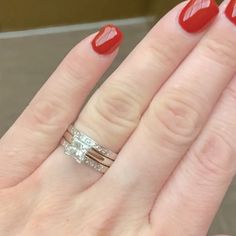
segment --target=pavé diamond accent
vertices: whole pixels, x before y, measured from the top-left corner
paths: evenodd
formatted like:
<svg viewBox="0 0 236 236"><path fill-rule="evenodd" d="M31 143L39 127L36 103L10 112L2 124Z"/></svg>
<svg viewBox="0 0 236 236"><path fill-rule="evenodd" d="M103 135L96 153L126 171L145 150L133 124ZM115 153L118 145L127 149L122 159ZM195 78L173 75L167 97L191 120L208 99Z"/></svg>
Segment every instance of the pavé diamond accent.
<svg viewBox="0 0 236 236"><path fill-rule="evenodd" d="M66 138L69 136L64 136L65 140L62 143L65 149L65 154L70 156L74 158L78 163L82 164L82 163L100 172L105 173L115 159L117 155L110 150L107 149L100 145L94 140L78 130L74 127L72 126L68 129L69 135L70 133L69 139ZM101 159L100 159L96 160L95 161L96 157L90 154L95 152L94 151L101 155ZM104 161L100 163L101 160L102 160Z"/></svg>

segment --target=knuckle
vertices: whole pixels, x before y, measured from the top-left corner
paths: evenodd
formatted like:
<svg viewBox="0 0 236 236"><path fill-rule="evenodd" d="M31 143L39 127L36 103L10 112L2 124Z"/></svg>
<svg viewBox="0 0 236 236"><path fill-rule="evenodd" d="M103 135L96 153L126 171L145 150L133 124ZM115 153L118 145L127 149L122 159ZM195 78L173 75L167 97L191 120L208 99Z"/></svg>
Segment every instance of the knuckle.
<svg viewBox="0 0 236 236"><path fill-rule="evenodd" d="M14 168L10 162L5 165L5 169L9 171L14 170L15 175L12 175L10 179L5 178L8 176L7 172L2 172L0 176L0 184L1 188L9 188L14 187L16 183L17 183L24 178L24 175L28 173L32 172L32 169L41 164L42 160L46 159L45 158L45 153L38 152L33 149L32 149L31 145L25 146L26 145L16 144L11 147L12 148L7 147L4 145L0 147L0 151L5 160L15 160ZM21 157L24 156L25 160L25 161L21 159L18 158ZM31 137L25 137L27 141Z"/></svg>
<svg viewBox="0 0 236 236"><path fill-rule="evenodd" d="M66 122L69 117L69 113L62 110L65 110L61 107L60 102L52 99L51 100L45 99L41 99L35 102L34 102L27 107L27 116L25 116L27 120L28 125L34 129L41 130L48 130L53 129L64 128ZM61 115L62 111L63 111L63 115ZM68 118L66 117L67 115L68 113Z"/></svg>
<svg viewBox="0 0 236 236"><path fill-rule="evenodd" d="M159 65L167 67L165 66L168 65L175 65L176 63L176 55L180 54L179 53L179 47L174 44L172 40L169 39L170 42L168 43L165 41L163 44L162 42L156 43L151 43L145 48L144 53L146 53L148 54L148 58L151 58L150 62L155 62L156 65L158 61L158 63ZM168 45L168 47L165 46Z"/></svg>
<svg viewBox="0 0 236 236"><path fill-rule="evenodd" d="M233 154L234 152L233 148L223 135L218 134L216 131L210 131L206 138L202 141L200 145L194 146L190 154L194 157L193 159L195 163L195 168L197 167L199 174L205 177L210 179L219 176L227 177L234 172L232 165L229 163L232 163L234 156Z"/></svg>
<svg viewBox="0 0 236 236"><path fill-rule="evenodd" d="M236 65L236 56L233 49L234 49L236 44L235 43L232 39L225 39L223 43L222 40L216 39L207 38L203 43L201 52L208 58L218 63L219 64L226 66L235 67Z"/></svg>
<svg viewBox="0 0 236 236"><path fill-rule="evenodd" d="M90 57L89 59L87 54L81 53L81 49L79 45L78 45L73 48L65 58L61 64L59 68L62 74L64 75L65 79L74 80L79 81L77 80L87 81L91 76L91 74L97 74L99 68L96 63L85 63L92 60L91 59Z"/></svg>
<svg viewBox="0 0 236 236"><path fill-rule="evenodd" d="M66 199L62 197L57 194L56 194L52 197L48 195L46 200L44 199L40 199L39 206L37 209L33 208L33 211L31 208L31 216L27 221L23 230L23 234L21 235L47 235L46 230L50 225L55 228L54 229L53 231L58 232L59 228L57 224L52 224L55 220L66 215L68 215L68 213L73 213L73 211L69 206L69 202L71 203L70 199ZM66 224L64 229L65 231L69 229L69 225ZM71 215L69 218L72 219ZM43 221L40 219L44 219Z"/></svg>
<svg viewBox="0 0 236 236"><path fill-rule="evenodd" d="M105 88L100 91L93 107L100 118L104 119L107 122L115 126L128 128L137 126L139 120L141 115L141 108L137 97L133 94L123 85L113 85L109 84L109 88Z"/></svg>
<svg viewBox="0 0 236 236"><path fill-rule="evenodd" d="M187 101L183 96L179 96L167 95L165 98L161 99L151 107L152 113L150 119L154 119L154 123L157 119L163 133L169 134L168 137L169 138L176 140L175 142L179 140L192 140L196 135L200 127L201 119L199 112L191 105Z"/></svg>

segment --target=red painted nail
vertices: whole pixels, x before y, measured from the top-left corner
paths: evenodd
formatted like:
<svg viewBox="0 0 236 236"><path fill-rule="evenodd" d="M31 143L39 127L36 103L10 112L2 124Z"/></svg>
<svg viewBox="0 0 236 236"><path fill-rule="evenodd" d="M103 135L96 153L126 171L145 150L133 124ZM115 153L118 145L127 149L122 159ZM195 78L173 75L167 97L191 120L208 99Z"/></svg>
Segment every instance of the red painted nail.
<svg viewBox="0 0 236 236"><path fill-rule="evenodd" d="M209 24L212 19L219 13L219 8L215 0L191 0L184 8L181 13L179 17L179 22L183 29L187 31L187 32L194 33L199 31Z"/></svg>
<svg viewBox="0 0 236 236"><path fill-rule="evenodd" d="M232 23L236 24L236 0L231 0L227 7L225 11L225 13L227 17Z"/></svg>
<svg viewBox="0 0 236 236"><path fill-rule="evenodd" d="M95 51L100 54L109 54L116 50L120 45L122 41L123 37L123 35L119 28L113 25L107 25L102 28L101 28L99 32L95 37L92 42L92 46Z"/></svg>

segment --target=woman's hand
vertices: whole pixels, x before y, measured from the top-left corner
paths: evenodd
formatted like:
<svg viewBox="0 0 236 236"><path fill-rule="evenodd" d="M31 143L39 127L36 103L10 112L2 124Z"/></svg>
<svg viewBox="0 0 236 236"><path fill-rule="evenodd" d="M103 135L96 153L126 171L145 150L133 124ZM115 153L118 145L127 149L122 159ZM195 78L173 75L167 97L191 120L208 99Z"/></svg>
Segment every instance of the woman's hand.
<svg viewBox="0 0 236 236"><path fill-rule="evenodd" d="M96 92L82 110L82 107L88 94L116 56L121 39L121 33L113 26L106 27L94 40L95 34L90 36L78 44L68 55L11 128L0 141L0 236L24 236L94 236L157 236L205 236L236 170L236 76L236 30L234 15L235 1L225 2L220 8L220 14L215 3L211 0L193 0L189 3L183 2L165 16L150 32L121 65ZM75 160L65 155L59 143L68 126L77 118L75 126L101 144L119 154L117 159L104 176L90 168L77 164Z"/></svg>

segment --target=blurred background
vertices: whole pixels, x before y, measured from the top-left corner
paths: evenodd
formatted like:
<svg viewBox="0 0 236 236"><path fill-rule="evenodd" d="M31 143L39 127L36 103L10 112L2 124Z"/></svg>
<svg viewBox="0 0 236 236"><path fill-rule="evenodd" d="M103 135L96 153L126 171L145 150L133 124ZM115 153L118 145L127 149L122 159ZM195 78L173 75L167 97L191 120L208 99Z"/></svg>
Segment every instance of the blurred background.
<svg viewBox="0 0 236 236"><path fill-rule="evenodd" d="M116 24L122 29L125 35L125 39L119 55L113 65L105 75L104 79L116 68L148 31L159 18L180 1L174 0L92 0L15 0L6 1L0 0L1 4L0 11L0 119L0 138L22 111L31 99L35 93L42 85L65 55L75 44L86 36L95 31L107 22ZM209 235L221 233L236 235L236 181L234 181L210 230Z"/></svg>

